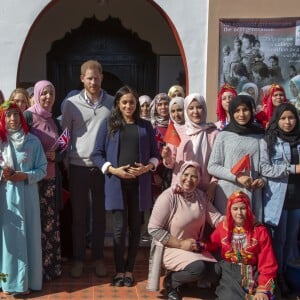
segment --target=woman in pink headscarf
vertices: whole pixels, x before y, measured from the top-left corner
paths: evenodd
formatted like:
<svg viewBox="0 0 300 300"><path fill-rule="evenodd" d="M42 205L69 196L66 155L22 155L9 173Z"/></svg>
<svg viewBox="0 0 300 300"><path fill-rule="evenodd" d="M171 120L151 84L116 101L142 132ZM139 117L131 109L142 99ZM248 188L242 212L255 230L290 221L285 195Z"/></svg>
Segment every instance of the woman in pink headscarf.
<svg viewBox="0 0 300 300"><path fill-rule="evenodd" d="M61 207L61 175L57 163L63 160L63 155L55 145L58 138L62 131L58 122L52 115L52 110L55 100L55 89L52 83L45 80L43 80L36 83L34 87L34 94L35 104L24 112L25 117L30 129L30 132L38 137L42 144L47 160L47 174L45 178L39 182L40 204L41 216L43 267L43 279L47 281L61 276L61 255L59 225L59 211Z"/></svg>

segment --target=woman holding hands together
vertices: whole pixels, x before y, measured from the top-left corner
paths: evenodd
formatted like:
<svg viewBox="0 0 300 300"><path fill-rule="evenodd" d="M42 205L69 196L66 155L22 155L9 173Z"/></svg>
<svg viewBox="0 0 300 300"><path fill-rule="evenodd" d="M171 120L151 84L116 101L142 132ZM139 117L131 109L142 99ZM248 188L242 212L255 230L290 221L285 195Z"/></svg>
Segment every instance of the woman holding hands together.
<svg viewBox="0 0 300 300"><path fill-rule="evenodd" d="M151 170L154 170L158 164L160 158L155 139L154 131L150 122L140 118L140 113L138 97L135 91L128 86L124 86L117 91L111 116L100 128L97 136L94 150L92 154L92 158L95 164L105 175L105 204L106 210L112 211L113 221L113 230L114 256L116 273L112 281L112 285L117 286L132 286L134 283L133 270L140 239L142 217L140 213L150 209L152 205L151 188ZM127 228L127 223L129 230L129 245L126 260L124 256L126 243L125 240Z"/></svg>

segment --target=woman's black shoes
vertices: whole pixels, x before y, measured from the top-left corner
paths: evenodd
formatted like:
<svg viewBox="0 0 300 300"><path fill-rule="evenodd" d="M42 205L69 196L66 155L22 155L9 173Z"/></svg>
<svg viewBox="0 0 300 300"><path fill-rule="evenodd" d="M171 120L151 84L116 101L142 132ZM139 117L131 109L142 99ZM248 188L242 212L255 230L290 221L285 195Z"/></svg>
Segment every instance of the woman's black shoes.
<svg viewBox="0 0 300 300"><path fill-rule="evenodd" d="M121 287L125 286L124 285L124 277L114 277L112 281L112 286Z"/></svg>
<svg viewBox="0 0 300 300"><path fill-rule="evenodd" d="M121 287L125 286L128 287L132 287L134 284L134 278L132 277L124 276L126 277L117 276L112 279L112 286Z"/></svg>
<svg viewBox="0 0 300 300"><path fill-rule="evenodd" d="M133 277L125 277L124 280L124 285L128 287L132 287L134 285L134 281Z"/></svg>

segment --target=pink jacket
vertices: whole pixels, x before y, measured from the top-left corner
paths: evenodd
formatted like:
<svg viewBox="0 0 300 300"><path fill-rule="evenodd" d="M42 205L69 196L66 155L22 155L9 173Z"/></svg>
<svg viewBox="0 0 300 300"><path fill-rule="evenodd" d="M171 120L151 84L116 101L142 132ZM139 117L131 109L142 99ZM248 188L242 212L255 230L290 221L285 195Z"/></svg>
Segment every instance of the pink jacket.
<svg viewBox="0 0 300 300"><path fill-rule="evenodd" d="M165 159L163 159L163 162L166 167L173 170L172 181L172 185L176 185L179 179L177 177L182 164L186 161L191 160L196 161L200 163L195 157L193 146L191 140L191 136L187 135L183 129L180 133L181 142L179 146L175 147L174 145L168 144L167 145L171 150L171 162L167 163ZM203 158L203 164L200 164L202 173L201 174L201 180L198 187L203 191L206 191L211 180L212 176L208 174L207 169L208 162L209 158L215 138L218 132L217 128L208 128L205 132L205 136L207 140L207 149L201 149L202 153L205 154ZM199 151L202 145L199 145L198 151Z"/></svg>

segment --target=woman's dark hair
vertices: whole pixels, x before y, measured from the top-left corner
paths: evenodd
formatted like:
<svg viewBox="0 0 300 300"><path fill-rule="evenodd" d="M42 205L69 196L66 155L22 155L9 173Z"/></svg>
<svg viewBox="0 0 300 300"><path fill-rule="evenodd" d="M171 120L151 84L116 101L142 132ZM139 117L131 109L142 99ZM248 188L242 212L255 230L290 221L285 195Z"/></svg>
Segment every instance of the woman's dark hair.
<svg viewBox="0 0 300 300"><path fill-rule="evenodd" d="M133 118L135 122L136 121L140 118L140 105L138 99L138 95L136 91L132 88L126 85L122 87L116 92L114 102L114 106L112 110L111 115L108 122L108 134L109 136L113 136L117 131L124 127L125 123L125 121L119 107L120 98L125 95L128 94L132 94L134 97L136 101L136 109L133 114Z"/></svg>

